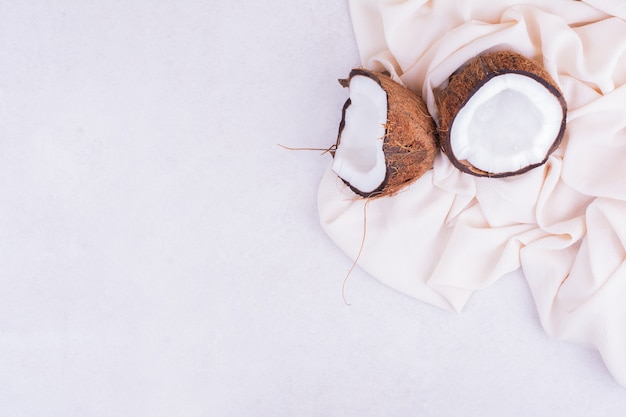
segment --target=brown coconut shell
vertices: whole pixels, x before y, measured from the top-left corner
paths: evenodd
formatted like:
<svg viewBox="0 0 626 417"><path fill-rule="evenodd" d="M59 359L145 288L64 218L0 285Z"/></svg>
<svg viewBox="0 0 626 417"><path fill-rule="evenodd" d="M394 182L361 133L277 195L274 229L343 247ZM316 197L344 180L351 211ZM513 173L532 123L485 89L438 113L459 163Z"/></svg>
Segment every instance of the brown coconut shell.
<svg viewBox="0 0 626 417"><path fill-rule="evenodd" d="M558 85L540 63L512 51L499 51L480 55L471 60L464 66L451 75L447 87L441 91L437 98L439 114L439 135L440 147L450 160L459 170L476 176L499 177L506 177L521 174L544 164L552 152L557 149L564 135L566 123L567 104ZM478 169L465 160L458 160L450 150L451 136L450 138L451 127L458 112L482 86L495 77L510 73L521 74L532 78L541 84L553 94L559 101L563 110L563 117L560 130L543 161L512 172L491 173Z"/></svg>
<svg viewBox="0 0 626 417"><path fill-rule="evenodd" d="M386 93L387 97L387 122L385 126L385 134L383 138L383 151L385 155L386 175L382 183L376 190L369 192L362 192L344 180L351 190L362 197L371 198L392 195L420 177L427 171L433 167L434 159L439 150L436 136L437 132L436 126L421 97L417 95L407 88L394 81L386 74L358 68L351 71L348 79L338 80L343 87L349 87L350 79L355 76L366 76L377 82ZM342 131L345 125L345 114L351 103L349 98L343 106L336 147L340 147Z"/></svg>

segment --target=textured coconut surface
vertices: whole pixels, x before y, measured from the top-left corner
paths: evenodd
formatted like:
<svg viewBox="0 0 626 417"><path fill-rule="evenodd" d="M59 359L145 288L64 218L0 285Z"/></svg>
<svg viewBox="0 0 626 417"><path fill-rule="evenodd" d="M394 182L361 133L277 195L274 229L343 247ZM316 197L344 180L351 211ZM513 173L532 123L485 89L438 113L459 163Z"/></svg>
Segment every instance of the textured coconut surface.
<svg viewBox="0 0 626 417"><path fill-rule="evenodd" d="M389 289L357 268L347 287L348 308L341 300L340 285L353 260L342 254L320 227L315 201L320 178L330 165L330 155L282 150L276 143L294 147L325 147L334 141L346 92L335 82L360 63L346 2L322 0L313 6L303 1L81 1L2 2L0 21L0 415L21 417L292 416L623 416L626 395L609 376L596 352L549 338L541 328L527 283L516 272L475 294L462 314L448 313ZM431 254L417 253L422 261Z"/></svg>
<svg viewBox="0 0 626 417"><path fill-rule="evenodd" d="M389 110L388 112L387 131L383 146L389 166L389 170L386 189L383 195L387 195L395 193L419 178L432 167L435 156L438 152L435 124L427 109L425 104L419 96L393 81L388 77L381 74L377 78L388 93Z"/></svg>

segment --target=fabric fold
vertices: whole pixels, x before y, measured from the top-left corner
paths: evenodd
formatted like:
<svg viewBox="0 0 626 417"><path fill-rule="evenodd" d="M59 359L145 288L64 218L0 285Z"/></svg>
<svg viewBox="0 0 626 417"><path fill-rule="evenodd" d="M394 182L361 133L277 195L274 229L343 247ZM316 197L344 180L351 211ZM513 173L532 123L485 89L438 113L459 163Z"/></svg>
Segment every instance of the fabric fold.
<svg viewBox="0 0 626 417"><path fill-rule="evenodd" d="M569 107L565 140L544 166L514 178L477 178L458 171L442 154L437 157L433 169L397 195L368 201L356 197L329 169L322 179L317 200L321 224L329 237L353 260L364 243L358 263L366 272L393 288L425 302L452 311L461 311L472 293L520 267L527 280L543 327L550 336L596 348L618 382L626 387L626 304L620 301L626 294L626 125L626 8L621 2L609 0L553 0L502 0L496 4L487 0L350 0L350 11L363 66L375 70L388 70L394 79L423 96L432 116L437 119L436 95L446 84L449 76L471 58L486 51L510 49L540 61L560 86Z"/></svg>
<svg viewBox="0 0 626 417"><path fill-rule="evenodd" d="M369 201L359 198L328 169L322 180L318 195L318 206L322 225L332 240L353 260L361 250L359 261L360 267L387 285L411 296L445 309L460 309L470 295L461 289L454 300L450 300L430 287L427 282L436 265L436 254L441 253L450 233L445 226L445 219L454 201L455 195L431 186L432 171L426 174L412 186L410 192L401 192L392 198L382 198ZM397 220L411 218L411 223Z"/></svg>

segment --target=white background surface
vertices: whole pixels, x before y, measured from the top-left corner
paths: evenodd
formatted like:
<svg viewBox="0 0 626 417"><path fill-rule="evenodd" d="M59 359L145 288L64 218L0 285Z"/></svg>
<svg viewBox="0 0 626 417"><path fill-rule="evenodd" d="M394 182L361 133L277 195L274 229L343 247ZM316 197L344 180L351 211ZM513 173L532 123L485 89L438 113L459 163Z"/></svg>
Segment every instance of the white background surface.
<svg viewBox="0 0 626 417"><path fill-rule="evenodd" d="M341 300L341 281L352 263L324 234L317 219L316 196L318 181L331 160L317 152L287 151L276 146L327 147L334 142L345 94L336 81L359 63L346 1L315 2L267 0L245 1L0 1L0 416L623 416L626 393L608 374L597 352L548 338L541 329L526 283L517 273L476 294L461 315L444 312L392 291L357 269L346 287L350 308Z"/></svg>

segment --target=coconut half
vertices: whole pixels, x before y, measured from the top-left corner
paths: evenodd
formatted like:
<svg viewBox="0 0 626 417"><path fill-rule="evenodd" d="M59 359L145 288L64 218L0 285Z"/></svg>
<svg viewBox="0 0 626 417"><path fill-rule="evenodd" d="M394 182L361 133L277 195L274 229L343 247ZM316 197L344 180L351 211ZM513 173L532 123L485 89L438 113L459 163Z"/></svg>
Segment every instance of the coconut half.
<svg viewBox="0 0 626 417"><path fill-rule="evenodd" d="M353 69L347 80L340 80L341 85L350 89L350 96L343 108L338 137L333 155L332 170L357 194L363 197L378 197L392 194L420 177L433 166L434 158L438 151L435 124L421 98L386 75L361 69Z"/></svg>
<svg viewBox="0 0 626 417"><path fill-rule="evenodd" d="M462 171L478 176L503 177L521 174L545 163L550 155L559 145L565 132L567 107L566 102L557 84L540 64L519 54L507 50L479 55L451 76L448 85L438 96L440 146L454 165Z"/></svg>

